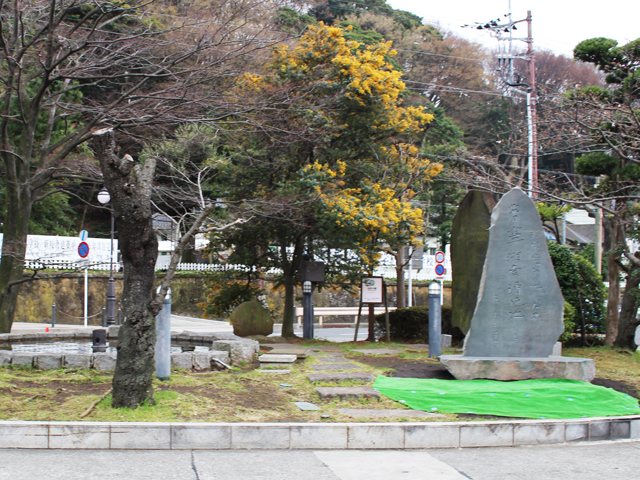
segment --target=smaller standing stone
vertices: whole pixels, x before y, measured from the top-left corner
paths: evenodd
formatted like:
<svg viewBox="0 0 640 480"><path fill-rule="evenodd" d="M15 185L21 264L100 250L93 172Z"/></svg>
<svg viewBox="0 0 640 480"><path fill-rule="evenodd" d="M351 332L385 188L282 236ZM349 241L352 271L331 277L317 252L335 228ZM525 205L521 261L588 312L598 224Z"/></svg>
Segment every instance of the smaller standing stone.
<svg viewBox="0 0 640 480"><path fill-rule="evenodd" d="M33 367L33 362L34 364L33 358L34 354L25 352L13 352L12 359L12 365L16 366L29 367Z"/></svg>
<svg viewBox="0 0 640 480"><path fill-rule="evenodd" d="M97 353L93 354L93 366L96 370L103 371L114 371L116 364L116 355L111 353L106 352L104 353Z"/></svg>
<svg viewBox="0 0 640 480"><path fill-rule="evenodd" d="M62 354L35 354L34 357L34 366L42 370L50 370L57 369L61 368L62 364Z"/></svg>
<svg viewBox="0 0 640 480"><path fill-rule="evenodd" d="M191 370L193 366L193 352L181 352L177 353L171 353L171 363L173 368Z"/></svg>
<svg viewBox="0 0 640 480"><path fill-rule="evenodd" d="M211 357L209 352L194 352L192 357L193 371L200 372L207 371L211 371Z"/></svg>
<svg viewBox="0 0 640 480"><path fill-rule="evenodd" d="M69 368L87 369L91 368L91 356L84 354L65 354L63 362L64 363L64 367Z"/></svg>

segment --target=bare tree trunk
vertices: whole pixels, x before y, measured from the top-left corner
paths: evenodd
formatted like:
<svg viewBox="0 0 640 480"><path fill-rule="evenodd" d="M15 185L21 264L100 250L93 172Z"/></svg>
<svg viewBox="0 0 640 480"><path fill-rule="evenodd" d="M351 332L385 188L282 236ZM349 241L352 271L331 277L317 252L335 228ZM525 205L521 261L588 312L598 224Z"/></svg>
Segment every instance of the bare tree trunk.
<svg viewBox="0 0 640 480"><path fill-rule="evenodd" d="M101 166L105 185L111 196L111 203L118 227L119 242L124 268L124 284L122 301L124 317L118 336L118 353L113 383L112 406L134 408L146 402L153 403L152 381L154 369L154 356L155 338L154 319L158 311L157 303L153 303L155 266L158 246L151 220L151 194L156 161L148 157L143 164L139 164L126 154L121 160L115 154L115 143L111 131L95 137L91 143Z"/></svg>
<svg viewBox="0 0 640 480"><path fill-rule="evenodd" d="M637 318L638 304L638 287L640 284L640 269L636 267L631 269L627 276L625 290L622 298L620 312L618 322L617 336L613 345L620 348L635 349L636 345L634 341L636 327L640 324Z"/></svg>
<svg viewBox="0 0 640 480"><path fill-rule="evenodd" d="M620 282L619 278L621 271L618 261L621 255L621 250L624 240L624 232L619 220L615 217L606 219L604 223L607 235L607 277L609 284L607 305L606 326L605 344L609 346L613 346L618 334L619 311L620 301Z"/></svg>
<svg viewBox="0 0 640 480"><path fill-rule="evenodd" d="M607 266L607 276L609 284L607 306L606 321L605 344L611 346L613 345L618 333L618 314L620 291L619 277L620 269L616 261L618 255L611 253L607 255L608 268Z"/></svg>
<svg viewBox="0 0 640 480"><path fill-rule="evenodd" d="M286 242L282 241L280 246L281 266L283 271L285 291L285 297L282 328L282 336L286 338L291 338L295 337L294 329L295 307L295 287L296 275L304 245L304 237L300 236L296 241L290 262L286 251Z"/></svg>
<svg viewBox="0 0 640 480"><path fill-rule="evenodd" d="M21 187L6 188L7 196L5 211L5 220L3 229L2 256L0 260L0 333L10 333L13 322L19 286L15 283L20 281L23 275L28 233L28 225L31 212L32 202L29 186L24 182Z"/></svg>
<svg viewBox="0 0 640 480"><path fill-rule="evenodd" d="M286 338L291 338L295 337L294 328L295 306L294 304L295 298L295 280L288 275L284 280L285 292L285 296L282 331L282 336Z"/></svg>

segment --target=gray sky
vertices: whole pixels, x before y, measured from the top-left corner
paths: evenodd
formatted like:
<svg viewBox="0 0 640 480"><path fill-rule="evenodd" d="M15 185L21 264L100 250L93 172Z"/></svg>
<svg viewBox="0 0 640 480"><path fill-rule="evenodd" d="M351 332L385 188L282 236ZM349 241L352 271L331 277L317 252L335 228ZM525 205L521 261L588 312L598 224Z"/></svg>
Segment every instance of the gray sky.
<svg viewBox="0 0 640 480"><path fill-rule="evenodd" d="M535 49L551 50L555 53L572 56L572 50L580 41L594 37L605 37L612 38L623 44L640 37L640 1L635 0L445 0L386 0L394 8L409 11L422 17L426 23L439 25L443 29L468 39L482 44L490 49L496 48L499 42L493 39L488 31L481 31L470 28L460 28L461 25L501 18L508 13L510 2L513 20L525 19L529 9L532 13L532 30ZM513 36L526 37L526 22L517 25L518 30ZM515 47L520 43L524 49L524 42L516 42Z"/></svg>

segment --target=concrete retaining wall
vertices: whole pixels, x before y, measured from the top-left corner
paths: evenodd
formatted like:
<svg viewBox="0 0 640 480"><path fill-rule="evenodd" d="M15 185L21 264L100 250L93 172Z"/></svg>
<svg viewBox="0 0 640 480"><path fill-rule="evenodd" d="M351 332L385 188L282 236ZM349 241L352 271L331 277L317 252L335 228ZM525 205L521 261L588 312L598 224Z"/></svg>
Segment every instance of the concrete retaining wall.
<svg viewBox="0 0 640 480"><path fill-rule="evenodd" d="M538 421L534 420L458 423L341 423L330 424L300 423L285 424L255 423L217 423L213 424L167 423L37 422L0 421L0 448L43 449L140 449L163 450L203 449L222 450L263 449L275 450L300 449L413 449L513 446L616 440L640 439L640 416L625 417Z"/></svg>

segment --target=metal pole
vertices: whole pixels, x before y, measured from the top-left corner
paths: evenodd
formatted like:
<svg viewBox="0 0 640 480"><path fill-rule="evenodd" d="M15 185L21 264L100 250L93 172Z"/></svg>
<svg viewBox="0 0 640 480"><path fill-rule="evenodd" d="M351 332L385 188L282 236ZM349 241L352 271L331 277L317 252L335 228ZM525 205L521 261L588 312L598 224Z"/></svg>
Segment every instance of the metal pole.
<svg viewBox="0 0 640 480"><path fill-rule="evenodd" d="M383 280L383 293L384 295L385 313L386 341L389 342L391 341L390 332L390 326L389 311L388 306L387 287Z"/></svg>
<svg viewBox="0 0 640 480"><path fill-rule="evenodd" d="M538 152L537 129L537 113L536 111L537 97L535 67L535 57L533 48L532 19L531 11L527 11L527 16L526 20L528 29L527 40L528 76L529 91L527 93L529 132L529 143L530 147L529 156L530 181L529 186L530 198L537 198L538 192Z"/></svg>
<svg viewBox="0 0 640 480"><path fill-rule="evenodd" d="M159 380L168 380L170 377L171 361L171 328L170 324L172 303L171 298L171 289L169 289L163 301L163 308L156 317L155 327L156 333L155 363L156 367L156 375Z"/></svg>
<svg viewBox="0 0 640 480"><path fill-rule="evenodd" d="M441 355L441 285L437 282L433 281L429 286L428 291L428 315L429 357L436 358Z"/></svg>
<svg viewBox="0 0 640 480"><path fill-rule="evenodd" d="M303 339L313 339L314 332L313 331L313 316L312 293L313 287L311 281L304 281L303 284Z"/></svg>
<svg viewBox="0 0 640 480"><path fill-rule="evenodd" d="M406 303L407 307L413 307L412 290L412 275L413 251L413 247L409 247L408 264L408 271L407 294L407 299Z"/></svg>
<svg viewBox="0 0 640 480"><path fill-rule="evenodd" d="M52 328L56 326L57 316L57 307L55 303L52 304L52 309L51 326Z"/></svg>
<svg viewBox="0 0 640 480"><path fill-rule="evenodd" d="M115 291L114 268L114 263L113 259L114 253L114 238L115 220L113 210L110 210L111 214L110 250L110 271L107 288L106 299L106 322L107 326L115 324L115 314L116 298Z"/></svg>
<svg viewBox="0 0 640 480"><path fill-rule="evenodd" d="M84 282L84 327L88 326L88 264L85 263Z"/></svg>
<svg viewBox="0 0 640 480"><path fill-rule="evenodd" d="M360 301L359 304L358 312L355 326L354 339L353 341L356 342L358 339L358 335L361 318L362 308L362 301Z"/></svg>

